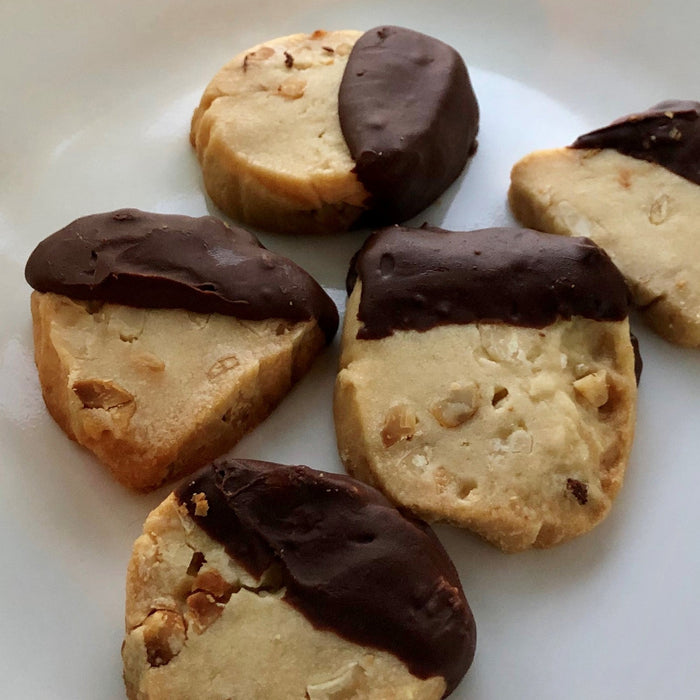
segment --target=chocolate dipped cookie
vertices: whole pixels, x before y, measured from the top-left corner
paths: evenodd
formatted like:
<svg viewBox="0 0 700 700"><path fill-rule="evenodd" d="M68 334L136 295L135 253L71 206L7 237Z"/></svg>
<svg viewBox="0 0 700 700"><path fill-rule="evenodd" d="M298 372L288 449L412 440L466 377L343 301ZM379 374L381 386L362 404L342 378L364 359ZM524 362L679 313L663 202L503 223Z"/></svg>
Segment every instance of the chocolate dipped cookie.
<svg viewBox="0 0 700 700"><path fill-rule="evenodd" d="M196 469L230 448L248 431L264 419L303 374L337 329L337 309L319 285L296 264L266 249L247 230L230 228L214 217L194 218L123 210L80 218L38 244L26 266L26 279L35 290L31 297L36 362L46 407L67 435L93 452L124 485L145 491Z"/></svg>
<svg viewBox="0 0 700 700"><path fill-rule="evenodd" d="M512 211L520 223L551 233L589 237L605 248L627 279L634 301L651 327L669 341L685 346L700 347L700 242L697 222L700 218L700 102L669 101L658 104L646 111L621 118L610 125L579 137L571 147L536 152L528 155L513 166L509 198Z"/></svg>
<svg viewBox="0 0 700 700"><path fill-rule="evenodd" d="M586 532L606 516L623 480L634 433L636 397L635 354L629 330L627 290L623 277L604 252L588 239L558 237L523 229L490 229L467 232L391 227L372 234L353 262L348 279L348 300L335 393L335 423L340 456L349 473L381 489L393 501L431 521L445 521L474 531L505 551L551 546Z"/></svg>
<svg viewBox="0 0 700 700"><path fill-rule="evenodd" d="M233 459L214 463L183 484L148 516L141 536L136 540L127 573L126 635L122 650L127 695L140 700L243 699L288 700L347 698L436 700L452 692L472 662L476 638L475 623L455 570L442 545L427 525L398 511L377 491L348 477L309 469L249 460Z"/></svg>
<svg viewBox="0 0 700 700"><path fill-rule="evenodd" d="M256 46L234 57L209 83L193 116L190 137L202 169L205 188L216 205L232 218L260 228L291 233L323 233L345 230L361 222L392 223L411 218L436 199L458 176L476 147L479 111L464 62L453 48L434 38L404 28L388 26L366 31L321 31L278 38Z"/></svg>

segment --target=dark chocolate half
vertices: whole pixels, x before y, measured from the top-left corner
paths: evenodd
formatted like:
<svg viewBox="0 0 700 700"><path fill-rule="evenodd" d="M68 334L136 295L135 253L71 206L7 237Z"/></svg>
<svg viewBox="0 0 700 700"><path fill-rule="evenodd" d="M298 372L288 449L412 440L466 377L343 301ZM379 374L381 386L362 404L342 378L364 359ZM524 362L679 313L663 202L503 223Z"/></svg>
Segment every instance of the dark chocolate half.
<svg viewBox="0 0 700 700"><path fill-rule="evenodd" d="M559 319L568 319L575 315L597 320L623 320L628 314L628 291L623 277L604 251L587 238L571 238L515 228L496 228L465 232L453 232L431 227L416 229L395 226L383 229L370 236L352 264L347 283L349 294L358 278L363 282L358 317L362 324L357 337L363 339L376 339L388 336L397 330L425 331L439 325L479 322L501 322L521 326L541 328Z"/></svg>
<svg viewBox="0 0 700 700"><path fill-rule="evenodd" d="M316 628L332 631L351 641L390 652L406 663L411 672L419 678L445 677L449 694L469 668L475 651L476 627L453 564L436 536L426 524L398 510L378 491L347 476L319 472L303 466L288 466L251 460L232 459L215 462L180 487L175 494L197 524L213 538L223 544L229 555L258 577L271 566L278 567L285 600L299 610ZM204 493L209 506L205 516L196 515L193 495Z"/></svg>
<svg viewBox="0 0 700 700"><path fill-rule="evenodd" d="M299 321L315 318L329 342L337 331L338 315L334 303L311 276L291 261L264 248L252 234L238 227L229 227L214 217L193 218L185 216L147 213L132 208L80 218L42 241L31 254L25 269L26 280L36 291L57 293L78 299L95 299L146 308L180 308L202 313L219 313L250 320L277 318Z"/></svg>
<svg viewBox="0 0 700 700"><path fill-rule="evenodd" d="M645 112L630 115L617 120L608 126L580 136L571 147L581 149L598 149L609 148L629 156L657 164L696 184L700 184L700 102L669 100L655 105Z"/></svg>
<svg viewBox="0 0 700 700"><path fill-rule="evenodd" d="M341 129L356 165L355 170L360 181L371 195L371 217L375 224L395 223L410 218L430 204L456 179L475 150L479 118L479 109L464 62L454 49L441 41L409 29L387 26L366 31L354 45L342 78L338 98Z"/></svg>

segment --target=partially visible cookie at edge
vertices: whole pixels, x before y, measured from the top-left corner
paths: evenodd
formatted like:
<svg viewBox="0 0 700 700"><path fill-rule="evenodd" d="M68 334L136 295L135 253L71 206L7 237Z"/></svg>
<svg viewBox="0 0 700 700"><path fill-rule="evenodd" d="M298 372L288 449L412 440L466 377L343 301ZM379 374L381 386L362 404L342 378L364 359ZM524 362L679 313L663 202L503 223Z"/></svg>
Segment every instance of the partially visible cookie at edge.
<svg viewBox="0 0 700 700"><path fill-rule="evenodd" d="M270 413L335 334L338 320L336 307L319 285L294 263L263 248L254 236L241 229L232 229L213 217L196 218L148 213L128 209L80 218L38 245L26 265L26 278L35 289L31 299L36 363L47 409L67 435L93 452L123 485L146 491L204 465L228 449Z"/></svg>
<svg viewBox="0 0 700 700"><path fill-rule="evenodd" d="M648 324L667 340L684 346L700 347L700 242L697 222L700 218L700 102L668 101L654 106L647 111L621 118L610 125L579 137L572 147L533 152L522 159L512 168L509 201L514 215L523 225L561 235L588 236L605 248L627 279L635 302Z"/></svg>
<svg viewBox="0 0 700 700"><path fill-rule="evenodd" d="M216 205L232 218L259 228L290 233L326 233L345 230L371 217L375 222L388 223L405 220L425 208L455 180L476 148L479 110L464 62L453 48L436 39L408 29L386 26L364 32L347 30L290 35L264 42L234 57L209 83L193 116L190 137L201 166L205 188Z"/></svg>
<svg viewBox="0 0 700 700"><path fill-rule="evenodd" d="M431 521L445 521L474 531L505 551L551 546L587 532L606 516L623 481L633 438L636 409L635 353L630 337L626 286L622 277L603 251L589 240L558 237L527 230L501 229L461 232L393 227L372 235L356 258L348 280L349 291L334 405L339 454L349 473L383 490L391 500Z"/></svg>
<svg viewBox="0 0 700 700"><path fill-rule="evenodd" d="M437 700L452 691L472 663L476 637L475 623L455 570L438 539L425 524L400 513L379 492L348 477L254 460L230 459L214 463L183 484L148 516L141 536L136 540L127 573L126 635L122 650L128 698L143 700L238 699L263 698L267 700L410 697L419 700Z"/></svg>

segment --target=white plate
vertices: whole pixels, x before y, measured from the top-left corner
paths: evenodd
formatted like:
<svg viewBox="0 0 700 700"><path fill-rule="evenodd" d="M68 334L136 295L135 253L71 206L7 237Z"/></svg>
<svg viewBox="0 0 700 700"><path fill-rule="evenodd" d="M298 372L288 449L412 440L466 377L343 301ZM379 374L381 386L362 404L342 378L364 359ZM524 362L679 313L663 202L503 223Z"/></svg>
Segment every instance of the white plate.
<svg viewBox="0 0 700 700"><path fill-rule="evenodd" d="M23 279L23 264L36 242L78 216L124 206L192 215L216 213L202 193L197 165L187 140L189 117L206 82L227 59L257 41L318 27L367 29L381 23L403 24L452 42L469 64L483 113L479 151L463 179L418 220L462 229L510 222L505 202L510 164L532 149L570 143L579 133L668 97L698 99L700 5L695 1L557 0L403 3L273 0L141 1L7 0L0 5L0 271L0 652L3 698L123 698L120 657L125 566L145 515L168 491L139 497L117 486L91 456L65 438L43 408L32 360L29 290ZM636 323L646 364L641 386L637 437L625 486L610 517L589 535L553 550L505 556L464 532L437 528L456 563L477 619L479 638L475 663L454 697L481 700L585 698L700 698L698 659L700 552L695 534L700 533L700 430L700 352L679 350L653 336ZM339 470L329 410L337 348L328 353L265 424L236 447L238 455ZM341 288L348 259L363 238L358 232L325 240L263 236L268 246L292 256L329 287Z"/></svg>

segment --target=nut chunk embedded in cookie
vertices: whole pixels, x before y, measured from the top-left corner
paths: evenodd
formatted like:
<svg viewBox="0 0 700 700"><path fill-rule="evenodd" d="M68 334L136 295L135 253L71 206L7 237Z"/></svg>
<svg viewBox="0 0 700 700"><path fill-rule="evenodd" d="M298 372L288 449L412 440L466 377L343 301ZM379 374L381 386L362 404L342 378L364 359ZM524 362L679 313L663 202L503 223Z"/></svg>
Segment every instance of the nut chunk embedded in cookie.
<svg viewBox="0 0 700 700"><path fill-rule="evenodd" d="M571 236L585 235L604 247L626 278L635 303L650 326L669 341L685 346L700 347L700 264L698 228L700 217L700 102L672 100L660 103L646 111L621 118L609 125L579 137L571 147L534 152L524 157L512 168L509 201L515 217L524 225L552 233Z"/></svg>
<svg viewBox="0 0 700 700"><path fill-rule="evenodd" d="M476 641L475 623L452 562L429 526L398 511L379 491L346 476L319 472L303 466L288 466L251 460L233 459L213 463L181 486L148 516L143 535L136 540L127 575L126 636L122 651L128 697L143 700L180 700L224 698L302 699L411 697L420 700L438 700L451 692L471 665Z"/></svg>
<svg viewBox="0 0 700 700"><path fill-rule="evenodd" d="M119 481L132 488L148 489L190 472L224 452L269 414L336 332L338 319L334 303L311 277L291 261L264 248L252 234L211 217L195 218L123 210L80 218L38 244L26 266L26 278L34 288L31 304L34 326L35 358L47 408L65 432L104 462Z"/></svg>
<svg viewBox="0 0 700 700"><path fill-rule="evenodd" d="M349 293L335 393L335 422L340 457L350 473L383 490L391 500L429 520L447 521L474 531L506 551L550 546L588 531L606 515L622 482L633 438L636 399L635 354L628 322L628 293L623 277L605 253L588 238L569 239L522 229L490 229L467 232L392 227L373 234L356 257L347 278Z"/></svg>

